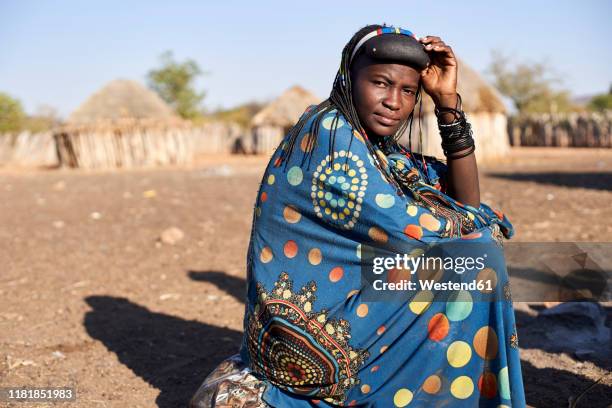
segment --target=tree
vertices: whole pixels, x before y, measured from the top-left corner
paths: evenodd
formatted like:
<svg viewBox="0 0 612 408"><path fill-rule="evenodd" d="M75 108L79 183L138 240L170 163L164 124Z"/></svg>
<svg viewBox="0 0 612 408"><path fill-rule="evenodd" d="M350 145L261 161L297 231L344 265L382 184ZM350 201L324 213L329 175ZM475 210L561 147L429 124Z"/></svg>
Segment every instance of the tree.
<svg viewBox="0 0 612 408"><path fill-rule="evenodd" d="M599 111L601 112L607 110L612 110L612 84L607 94L602 94L594 96L590 101L588 105L588 108L594 111Z"/></svg>
<svg viewBox="0 0 612 408"><path fill-rule="evenodd" d="M25 118L25 114L20 102L7 94L0 92L0 132L16 132L22 130Z"/></svg>
<svg viewBox="0 0 612 408"><path fill-rule="evenodd" d="M550 69L544 63L524 63L512 64L510 58L497 51L493 51L491 63L488 70L493 77L494 85L501 93L511 99L519 113L533 113L570 111L572 107L568 91L558 91L553 89L553 83L560 82L551 75Z"/></svg>
<svg viewBox="0 0 612 408"><path fill-rule="evenodd" d="M199 106L205 95L205 92L197 92L194 85L195 79L203 73L196 62L190 59L180 63L174 60L173 55L171 51L167 51L161 55L160 59L161 63L161 68L149 71L147 76L149 87L155 91L182 117L188 119L194 119L200 116L200 108Z"/></svg>

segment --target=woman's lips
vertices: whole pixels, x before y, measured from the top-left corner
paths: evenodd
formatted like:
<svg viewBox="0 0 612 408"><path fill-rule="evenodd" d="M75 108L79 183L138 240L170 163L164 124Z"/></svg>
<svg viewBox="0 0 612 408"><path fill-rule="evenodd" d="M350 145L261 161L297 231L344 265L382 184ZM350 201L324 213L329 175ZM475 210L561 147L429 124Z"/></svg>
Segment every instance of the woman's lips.
<svg viewBox="0 0 612 408"><path fill-rule="evenodd" d="M399 121L399 119L395 119L384 116L377 113L374 113L375 119L381 124L385 126L392 126L396 125Z"/></svg>

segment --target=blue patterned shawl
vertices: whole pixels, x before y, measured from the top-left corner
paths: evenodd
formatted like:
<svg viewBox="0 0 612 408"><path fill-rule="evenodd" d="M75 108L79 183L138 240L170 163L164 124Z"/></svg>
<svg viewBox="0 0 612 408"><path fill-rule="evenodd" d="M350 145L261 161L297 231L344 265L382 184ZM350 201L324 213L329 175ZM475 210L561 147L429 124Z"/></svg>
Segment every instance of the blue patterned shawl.
<svg viewBox="0 0 612 408"><path fill-rule="evenodd" d="M472 242L500 242L503 235L510 237L513 229L505 216L483 204L478 208L463 205L445 194L445 164L432 158L412 155L393 142L374 149L377 157L373 157L363 137L335 110L322 117L319 140L312 144L310 126L316 115L310 119L297 139L293 153L286 162L279 159L288 142L284 140L272 157L263 177L256 201L248 258L248 290L241 355L256 375L267 382L264 400L273 407L324 407L337 406L394 407L414 406L423 407L524 407L525 403L513 309L504 263L496 264L494 274L503 294L499 300L478 302L467 294L459 300L433 301L434 293L419 293L415 299L398 302L369 301L364 297L365 285L361 278L361 259L365 248L385 245L399 247L407 243ZM375 163L376 159L398 181L401 191L390 184Z"/></svg>

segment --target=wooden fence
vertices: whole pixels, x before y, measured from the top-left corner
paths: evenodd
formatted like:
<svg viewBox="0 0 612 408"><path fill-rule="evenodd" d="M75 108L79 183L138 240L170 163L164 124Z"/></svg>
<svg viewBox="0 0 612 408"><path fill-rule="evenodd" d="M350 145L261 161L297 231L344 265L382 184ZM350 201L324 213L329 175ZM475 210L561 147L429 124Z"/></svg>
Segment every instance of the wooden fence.
<svg viewBox="0 0 612 408"><path fill-rule="evenodd" d="M199 126L193 126L189 124L165 126L137 123L118 126L62 127L49 132L33 134L26 132L15 135L0 135L0 165L5 165L35 167L54 166L91 169L131 168L189 164L200 154L225 154L234 152L240 144L243 131L238 125L219 122L210 122Z"/></svg>
<svg viewBox="0 0 612 408"><path fill-rule="evenodd" d="M511 146L535 146L558 147L612 147L612 110L602 113L547 114L511 117L508 122L508 130Z"/></svg>
<svg viewBox="0 0 612 408"><path fill-rule="evenodd" d="M16 134L0 134L0 165L10 165L26 167L57 167L59 164L54 138L52 132L36 133L23 132Z"/></svg>
<svg viewBox="0 0 612 408"><path fill-rule="evenodd" d="M131 122L113 126L65 127L42 133L0 134L0 165L35 167L69 167L93 169L148 167L189 164L199 155L208 154L251 153L270 154L282 138L285 129L259 128L248 132L235 123L211 122L196 126L187 123L164 126L149 123ZM612 147L612 112L600 113L576 113L564 115L535 115L509 118L506 131L506 118L502 115L473 114L470 118L477 143L477 152L480 160L500 157L507 153L509 144L516 146ZM439 136L434 118L425 116L422 122L423 146L418 141L418 136L413 141L413 149L439 155ZM402 142L408 142L405 137Z"/></svg>

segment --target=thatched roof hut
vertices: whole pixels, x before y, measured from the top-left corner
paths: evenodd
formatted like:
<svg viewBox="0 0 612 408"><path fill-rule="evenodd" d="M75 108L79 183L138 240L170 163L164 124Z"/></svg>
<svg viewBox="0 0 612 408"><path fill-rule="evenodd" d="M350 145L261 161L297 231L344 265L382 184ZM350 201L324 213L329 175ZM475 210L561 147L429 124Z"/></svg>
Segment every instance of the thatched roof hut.
<svg viewBox="0 0 612 408"><path fill-rule="evenodd" d="M310 92L299 86L295 85L287 90L257 113L252 120L253 127L264 126L269 126L290 127L294 125L307 107L310 105L321 103L321 99L317 97Z"/></svg>
<svg viewBox="0 0 612 408"><path fill-rule="evenodd" d="M48 165L89 169L110 169L189 164L199 154L227 154L233 151L235 140L242 138L243 129L235 123L213 121L197 124L182 119L156 94L137 82L126 80L114 80L95 93L73 112L65 125L56 127L50 132L32 134L27 131L17 135L0 135L0 164L37 165Z"/></svg>
<svg viewBox="0 0 612 408"><path fill-rule="evenodd" d="M124 120L135 120L176 121L178 117L172 109L154 92L135 81L119 79L110 82L91 96L70 115L67 121L69 125L93 125Z"/></svg>
<svg viewBox="0 0 612 408"><path fill-rule="evenodd" d="M298 120L301 115L308 106L320 103L321 99L317 97L310 92L301 87L296 85L287 90L277 98L267 105L254 116L251 122L252 128L252 143L246 143L248 145L248 150L261 154L270 154L278 145L286 133Z"/></svg>
<svg viewBox="0 0 612 408"><path fill-rule="evenodd" d="M55 138L61 165L69 167L90 168L118 168L152 166L189 163L192 159L193 153L189 122L183 120L155 93L137 82L128 80L114 80L95 93L70 115L66 125L56 133Z"/></svg>

